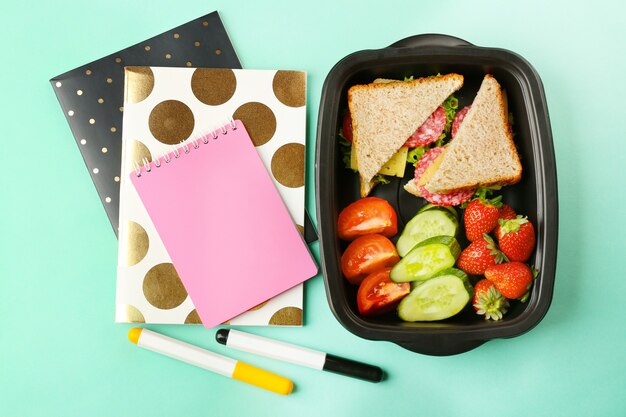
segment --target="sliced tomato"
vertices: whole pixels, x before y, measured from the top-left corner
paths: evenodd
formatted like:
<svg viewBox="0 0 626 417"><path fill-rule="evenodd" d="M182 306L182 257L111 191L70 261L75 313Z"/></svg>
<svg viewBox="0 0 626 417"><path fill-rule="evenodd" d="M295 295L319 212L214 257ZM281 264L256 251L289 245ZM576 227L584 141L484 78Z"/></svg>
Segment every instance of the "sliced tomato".
<svg viewBox="0 0 626 417"><path fill-rule="evenodd" d="M349 110L347 110L344 116L342 123L342 128L344 137L350 142L352 142L353 138L352 129L352 122L351 115Z"/></svg>
<svg viewBox="0 0 626 417"><path fill-rule="evenodd" d="M371 234L362 236L351 242L342 256L341 261L342 271L347 280L353 284L360 284L366 276L375 271L387 267L394 266L400 259L394 244L389 239L382 235L378 234Z"/></svg>
<svg viewBox="0 0 626 417"><path fill-rule="evenodd" d="M400 300L410 293L410 282L401 283L397 283L390 280L390 267L372 273L365 278L360 285L357 294L357 304L360 315L369 316L383 314L392 310L396 307Z"/></svg>
<svg viewBox="0 0 626 417"><path fill-rule="evenodd" d="M386 200L376 197L367 197L354 202L343 209L338 218L338 234L341 239L350 241L360 236L374 233L378 233L388 237L394 236L397 232L397 215L394 209Z"/></svg>

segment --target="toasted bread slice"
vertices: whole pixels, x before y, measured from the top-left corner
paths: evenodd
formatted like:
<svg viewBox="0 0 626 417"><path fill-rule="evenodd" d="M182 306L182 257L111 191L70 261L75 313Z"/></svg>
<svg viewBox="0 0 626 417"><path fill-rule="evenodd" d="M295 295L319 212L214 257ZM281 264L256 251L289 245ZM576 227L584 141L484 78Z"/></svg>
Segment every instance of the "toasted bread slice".
<svg viewBox="0 0 626 417"><path fill-rule="evenodd" d="M365 197L369 195L369 194L376 184L374 181L370 181L364 182L361 176L360 187L360 193L361 197Z"/></svg>
<svg viewBox="0 0 626 417"><path fill-rule="evenodd" d="M417 184L414 179L410 179L404 186L404 189L408 192L418 197L421 197Z"/></svg>
<svg viewBox="0 0 626 417"><path fill-rule="evenodd" d="M448 96L458 90L463 85L463 76L458 74L447 74L406 81L389 81L353 86L348 90L348 103L352 119L354 152L356 151L357 166L361 179L361 194L364 198L372 189L371 181L381 168L400 148Z"/></svg>
<svg viewBox="0 0 626 417"><path fill-rule="evenodd" d="M522 168L508 121L508 107L500 85L492 75L486 75L470 109L444 154L437 169L423 185L429 192L445 194L461 190L467 190L483 186L501 186L516 183L521 179Z"/></svg>

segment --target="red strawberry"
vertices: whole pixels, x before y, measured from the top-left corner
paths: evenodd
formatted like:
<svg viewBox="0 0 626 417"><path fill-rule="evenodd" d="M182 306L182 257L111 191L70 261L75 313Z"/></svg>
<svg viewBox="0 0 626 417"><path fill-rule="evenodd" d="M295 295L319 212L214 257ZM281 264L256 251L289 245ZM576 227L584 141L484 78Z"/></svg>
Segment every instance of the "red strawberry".
<svg viewBox="0 0 626 417"><path fill-rule="evenodd" d="M496 234L501 251L512 261L526 262L530 258L535 246L535 232L532 224L526 217L518 216L515 219L499 221L499 227Z"/></svg>
<svg viewBox="0 0 626 417"><path fill-rule="evenodd" d="M517 215L515 211L512 207L507 204L503 204L501 208L500 209L499 219L515 219Z"/></svg>
<svg viewBox="0 0 626 417"><path fill-rule="evenodd" d="M498 224L494 230L494 236L498 236L500 228L500 220L506 220L515 219L517 216L516 212L509 205L505 204L504 203L501 209L500 208L500 213L499 217Z"/></svg>
<svg viewBox="0 0 626 417"><path fill-rule="evenodd" d="M488 235L484 234L482 239L477 240L473 242L466 248L462 251L456 263L457 267L468 274L475 275L482 275L487 267L495 265L502 262L506 259L498 249L492 238Z"/></svg>
<svg viewBox="0 0 626 417"><path fill-rule="evenodd" d="M496 288L504 297L511 299L516 299L524 296L532 284L534 278L531 270L526 264L515 261L505 263L488 267L485 271L485 277L494 284Z"/></svg>
<svg viewBox="0 0 626 417"><path fill-rule="evenodd" d="M494 230L497 225L500 214L500 208L502 204L500 202L501 196L491 200L484 198L478 198L471 201L465 209L464 216L464 222L466 233L468 240L473 241L481 239L484 233L489 233Z"/></svg>
<svg viewBox="0 0 626 417"><path fill-rule="evenodd" d="M492 282L486 279L482 279L475 284L474 289L474 295L472 301L473 306L479 315L484 315L486 319L490 319L495 321L500 320L507 311L509 306L508 300L497 290Z"/></svg>

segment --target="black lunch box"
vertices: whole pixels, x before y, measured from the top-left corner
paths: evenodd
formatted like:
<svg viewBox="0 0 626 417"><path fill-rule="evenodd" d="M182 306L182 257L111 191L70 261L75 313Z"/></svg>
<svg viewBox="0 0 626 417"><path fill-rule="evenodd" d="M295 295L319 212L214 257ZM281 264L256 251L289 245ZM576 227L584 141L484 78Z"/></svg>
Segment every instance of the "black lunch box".
<svg viewBox="0 0 626 417"><path fill-rule="evenodd" d="M439 356L457 354L473 349L491 339L515 337L527 332L542 320L551 303L555 277L558 224L558 202L555 158L546 100L541 80L531 65L519 55L503 49L479 47L457 38L444 35L428 34L403 39L386 48L356 52L339 61L329 73L323 86L318 119L315 168L316 202L322 268L328 301L335 316L346 329L365 339L390 341L414 352ZM537 243L535 252L528 262L541 271L526 303L514 301L502 321L488 321L475 314L471 306L452 318L437 322L403 322L393 313L381 317L367 318L359 315L356 303L357 287L348 283L341 273L340 256L348 245L337 237L337 218L342 209L359 198L358 175L343 166L337 138L347 104L347 91L352 85L370 83L376 78L402 79L411 76L418 77L452 72L465 75L464 85L455 95L459 100L459 109L472 102L485 74L492 74L507 92L509 108L514 120L513 129L523 168L522 181L502 189L503 201L511 205L518 213L527 215L536 227ZM404 226L426 202L405 192L402 187L413 175L413 167L407 166L404 179L394 179L390 184L376 186L371 195L387 199L397 211L399 234L392 240L396 240ZM463 248L468 243L461 240Z"/></svg>

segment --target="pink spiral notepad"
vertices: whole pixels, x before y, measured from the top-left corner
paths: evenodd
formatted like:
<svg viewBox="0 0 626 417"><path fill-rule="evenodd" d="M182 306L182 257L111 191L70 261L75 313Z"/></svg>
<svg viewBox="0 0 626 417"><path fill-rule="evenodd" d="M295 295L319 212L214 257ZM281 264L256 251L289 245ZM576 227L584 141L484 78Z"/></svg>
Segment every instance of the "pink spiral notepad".
<svg viewBox="0 0 626 417"><path fill-rule="evenodd" d="M222 323L239 314L316 275L317 267L241 121L236 120L151 162L146 161L129 175L175 266L204 326L209 328Z"/></svg>

